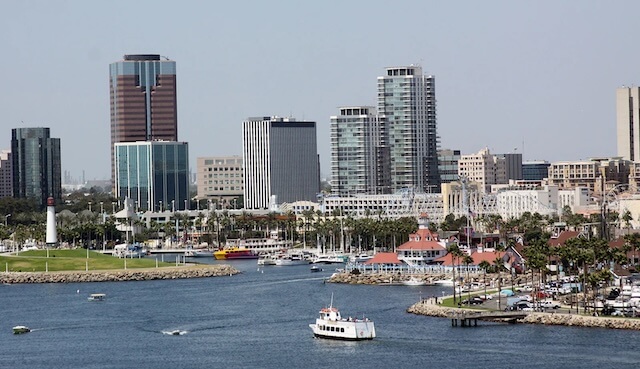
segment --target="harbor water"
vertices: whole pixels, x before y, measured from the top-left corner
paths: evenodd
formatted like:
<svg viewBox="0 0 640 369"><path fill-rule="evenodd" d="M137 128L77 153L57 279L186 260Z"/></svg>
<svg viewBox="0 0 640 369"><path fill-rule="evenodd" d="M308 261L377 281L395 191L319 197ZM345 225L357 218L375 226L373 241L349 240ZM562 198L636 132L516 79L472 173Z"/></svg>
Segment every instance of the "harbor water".
<svg viewBox="0 0 640 369"><path fill-rule="evenodd" d="M272 266L258 268L254 259L227 262L243 272L239 275L213 278L156 281L68 284L0 285L0 368L11 368L340 368L637 368L640 364L640 332L602 329L533 325L479 323L478 327L466 328L452 327L449 320L407 314L406 309L422 297L440 296L452 290L440 287L376 286L324 283L336 267L324 267L326 271L311 273L308 265L280 267ZM349 342L314 338L308 324L315 322L319 309L329 305L332 294L334 303L344 317L365 315L376 323L377 338L371 341ZM11 328L16 325L27 325L33 332L13 336ZM106 293L106 301L87 301L91 293ZM182 331L181 335L166 334L176 330Z"/></svg>

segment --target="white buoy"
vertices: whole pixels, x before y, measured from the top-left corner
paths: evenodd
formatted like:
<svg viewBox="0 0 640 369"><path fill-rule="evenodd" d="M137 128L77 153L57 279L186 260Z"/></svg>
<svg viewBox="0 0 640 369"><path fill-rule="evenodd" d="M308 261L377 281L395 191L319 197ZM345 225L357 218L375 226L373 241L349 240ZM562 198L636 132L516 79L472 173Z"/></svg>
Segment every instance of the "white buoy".
<svg viewBox="0 0 640 369"><path fill-rule="evenodd" d="M78 294L79 294L80 290L79 289L75 292Z"/></svg>

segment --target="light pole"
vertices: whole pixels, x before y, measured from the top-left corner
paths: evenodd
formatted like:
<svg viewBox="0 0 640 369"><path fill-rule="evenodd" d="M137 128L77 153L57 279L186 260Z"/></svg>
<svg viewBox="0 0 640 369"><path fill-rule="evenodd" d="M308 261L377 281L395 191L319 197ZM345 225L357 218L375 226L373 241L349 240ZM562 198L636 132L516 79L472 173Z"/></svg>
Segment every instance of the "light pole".
<svg viewBox="0 0 640 369"><path fill-rule="evenodd" d="M172 207L172 212L175 212L175 200L173 200L171 201Z"/></svg>
<svg viewBox="0 0 640 369"><path fill-rule="evenodd" d="M8 218L13 214L8 214L6 215L5 216L5 227L9 226L8 225Z"/></svg>
<svg viewBox="0 0 640 369"><path fill-rule="evenodd" d="M90 213L91 211L91 207L92 203L90 200L88 203L88 209Z"/></svg>
<svg viewBox="0 0 640 369"><path fill-rule="evenodd" d="M111 203L112 205L112 214L115 214L115 204L117 203L113 202Z"/></svg>
<svg viewBox="0 0 640 369"><path fill-rule="evenodd" d="M159 201L159 211L162 212L162 201Z"/></svg>
<svg viewBox="0 0 640 369"><path fill-rule="evenodd" d="M188 200L186 199L184 200L185 206L185 211L188 210L189 210L188 207Z"/></svg>

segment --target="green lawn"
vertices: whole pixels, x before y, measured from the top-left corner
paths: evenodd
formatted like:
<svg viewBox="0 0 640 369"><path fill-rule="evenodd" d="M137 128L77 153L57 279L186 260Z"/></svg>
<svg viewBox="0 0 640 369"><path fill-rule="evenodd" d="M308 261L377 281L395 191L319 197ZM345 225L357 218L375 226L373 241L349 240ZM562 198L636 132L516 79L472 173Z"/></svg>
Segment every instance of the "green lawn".
<svg viewBox="0 0 640 369"><path fill-rule="evenodd" d="M0 271L27 272L44 272L47 268L48 263L48 271L84 271L88 264L88 270L99 270L124 269L125 264L125 260L93 251L89 251L87 260L87 250L83 249L76 249L72 250L49 250L49 258L46 250L33 250L19 253L19 256L0 256ZM156 268L156 262L155 258L136 258L132 259L126 259L126 269L145 268ZM175 266L175 263L158 262L159 267Z"/></svg>

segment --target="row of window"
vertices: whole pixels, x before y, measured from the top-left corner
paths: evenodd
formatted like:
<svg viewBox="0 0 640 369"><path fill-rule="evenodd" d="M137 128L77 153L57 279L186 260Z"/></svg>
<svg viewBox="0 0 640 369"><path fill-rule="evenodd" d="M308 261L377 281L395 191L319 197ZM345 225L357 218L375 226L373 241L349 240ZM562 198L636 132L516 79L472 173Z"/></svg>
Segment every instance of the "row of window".
<svg viewBox="0 0 640 369"><path fill-rule="evenodd" d="M208 172L214 171L212 172L223 171L240 171L243 169L240 167L208 167L210 168L205 168L205 171L210 171Z"/></svg>
<svg viewBox="0 0 640 369"><path fill-rule="evenodd" d="M328 326L320 325L319 328L322 331L339 332L344 333L345 331L346 330L342 327L340 327Z"/></svg>

